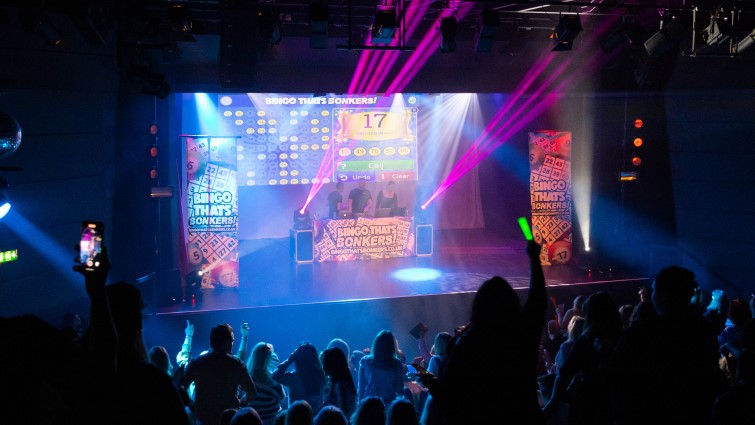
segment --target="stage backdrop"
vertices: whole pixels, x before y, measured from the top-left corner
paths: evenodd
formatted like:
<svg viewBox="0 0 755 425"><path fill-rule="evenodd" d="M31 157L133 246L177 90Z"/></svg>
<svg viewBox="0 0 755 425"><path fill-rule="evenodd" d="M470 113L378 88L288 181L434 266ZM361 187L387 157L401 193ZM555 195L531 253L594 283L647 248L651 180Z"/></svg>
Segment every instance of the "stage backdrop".
<svg viewBox="0 0 755 425"><path fill-rule="evenodd" d="M572 203L571 176L571 133L554 131L529 132L530 190L532 214L532 228L535 240L543 245L540 257L542 265L561 264L569 262L572 255L572 221L571 217Z"/></svg>
<svg viewBox="0 0 755 425"><path fill-rule="evenodd" d="M212 272L203 274L202 287L238 287L239 282L238 263L238 213L236 175L236 138L184 137L186 148L186 207L188 214L186 222L186 251L188 263L184 275L190 271L203 270Z"/></svg>

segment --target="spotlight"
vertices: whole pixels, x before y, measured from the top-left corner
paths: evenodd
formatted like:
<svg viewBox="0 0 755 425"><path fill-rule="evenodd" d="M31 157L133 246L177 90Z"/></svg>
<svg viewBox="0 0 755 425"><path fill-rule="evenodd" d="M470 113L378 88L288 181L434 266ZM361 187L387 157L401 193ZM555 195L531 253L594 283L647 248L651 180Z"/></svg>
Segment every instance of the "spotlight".
<svg viewBox="0 0 755 425"><path fill-rule="evenodd" d="M716 13L711 16L710 24L700 33L703 40L707 45L712 46L720 45L729 39L729 35L732 29L730 20L726 16L722 16Z"/></svg>
<svg viewBox="0 0 755 425"><path fill-rule="evenodd" d="M0 177L0 220L11 210L11 205L10 201L6 195L7 190L9 189L9 185L7 181Z"/></svg>
<svg viewBox="0 0 755 425"><path fill-rule="evenodd" d="M196 42L196 40L192 33L196 24L195 23L190 16L190 11L188 10L188 6L176 3L169 4L168 19L171 31L177 41L188 42Z"/></svg>
<svg viewBox="0 0 755 425"><path fill-rule="evenodd" d="M310 216L309 211L304 208L294 210L293 219L294 224L293 228L296 230L304 230L312 228L312 220Z"/></svg>
<svg viewBox="0 0 755 425"><path fill-rule="evenodd" d="M625 20L622 25L606 36L600 41L601 49L606 53L610 53L617 48L623 46L634 47L632 46L640 45L644 39L644 31L642 27L636 23L632 20Z"/></svg>
<svg viewBox="0 0 755 425"><path fill-rule="evenodd" d="M397 29L398 21L396 11L394 6L378 6L374 20L371 28L372 44L387 44L393 41L394 35Z"/></svg>
<svg viewBox="0 0 755 425"><path fill-rule="evenodd" d="M456 17L451 16L441 18L441 23L440 27L441 33L440 48L441 52L454 52L456 48L456 36L457 22Z"/></svg>
<svg viewBox="0 0 755 425"><path fill-rule="evenodd" d="M574 40L578 34L582 31L582 27L579 15L568 15L560 18L559 22L550 35L549 38L553 39L556 43L552 51L567 51L572 49Z"/></svg>

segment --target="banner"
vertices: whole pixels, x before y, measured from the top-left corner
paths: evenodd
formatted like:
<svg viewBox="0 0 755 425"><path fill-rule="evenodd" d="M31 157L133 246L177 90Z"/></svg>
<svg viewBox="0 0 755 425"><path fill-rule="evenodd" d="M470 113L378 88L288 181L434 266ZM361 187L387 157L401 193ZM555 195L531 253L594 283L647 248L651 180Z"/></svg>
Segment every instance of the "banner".
<svg viewBox="0 0 755 425"><path fill-rule="evenodd" d="M541 131L529 133L530 191L532 215L532 229L535 240L543 245L540 257L542 265L565 264L571 260L572 252L572 229L571 148L571 132Z"/></svg>
<svg viewBox="0 0 755 425"><path fill-rule="evenodd" d="M186 137L186 173L187 189L186 193L187 219L187 254L189 265L192 271L203 270L202 287L239 287L238 254L238 205L236 179L236 138Z"/></svg>
<svg viewBox="0 0 755 425"><path fill-rule="evenodd" d="M415 236L411 218L403 217L369 218L360 217L355 219L327 220L315 221L314 245L314 262L335 261L346 261L362 259L373 259L411 256L415 255Z"/></svg>

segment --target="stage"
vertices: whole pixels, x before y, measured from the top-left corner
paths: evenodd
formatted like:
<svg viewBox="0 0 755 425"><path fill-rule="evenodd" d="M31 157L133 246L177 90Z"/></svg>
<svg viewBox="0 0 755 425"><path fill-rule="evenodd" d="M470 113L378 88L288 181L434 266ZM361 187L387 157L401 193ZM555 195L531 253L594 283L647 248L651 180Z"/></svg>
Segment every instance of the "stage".
<svg viewBox="0 0 755 425"><path fill-rule="evenodd" d="M164 314L329 303L466 293L474 293L485 280L495 275L503 277L516 289L525 288L529 285L529 268L523 239L511 240L493 235L483 229L434 231L433 255L366 260L313 263L297 263L290 257L289 238L249 240L239 241L239 288L204 288L192 303L191 296L185 303L175 298L159 307L158 314ZM645 281L646 277L635 274L600 270L574 261L569 264L546 266L544 270L548 287L560 287L627 281Z"/></svg>
<svg viewBox="0 0 755 425"><path fill-rule="evenodd" d="M280 354L285 356L302 341L309 341L321 349L334 337L344 338L355 350L369 347L374 336L382 329L391 329L408 356L418 355L416 343L408 332L418 321L427 324L432 335L440 331L452 332L454 328L467 322L471 303L476 291L484 280L494 275L502 276L516 289L522 300L526 300L529 272L524 240L500 238L482 229L435 231L433 256L302 264L296 264L289 256L288 239L245 240L240 243L240 286L234 289L203 289L201 298L194 302L177 300L154 310L145 319L145 340L149 346L160 344L174 350L180 347L187 319L196 327L195 354L209 348L207 337L211 328L220 323L229 323L237 330L241 321L251 324L250 344L262 341L273 343ZM548 296L563 304L570 304L576 295L605 291L612 295L618 305L638 302L637 288L649 282L646 276L593 269L591 273L575 263L544 267Z"/></svg>

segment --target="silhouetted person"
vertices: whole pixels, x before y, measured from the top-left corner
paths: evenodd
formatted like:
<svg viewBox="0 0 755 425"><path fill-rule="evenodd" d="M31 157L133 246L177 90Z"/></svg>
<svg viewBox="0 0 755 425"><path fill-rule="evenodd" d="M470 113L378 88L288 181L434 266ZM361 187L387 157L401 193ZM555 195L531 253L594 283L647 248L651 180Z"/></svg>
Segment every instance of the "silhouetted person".
<svg viewBox="0 0 755 425"><path fill-rule="evenodd" d="M689 304L697 286L693 271L674 266L660 271L653 282L652 301L659 316L635 323L626 331L617 348L616 358L616 383L615 418L618 424L665 424L680 423L691 425L709 423L713 401L721 393L724 377L718 366L719 353L716 335L707 321Z"/></svg>
<svg viewBox="0 0 755 425"><path fill-rule="evenodd" d="M531 240L527 247L531 273L530 284L527 301L522 307L516 293L506 280L497 276L485 281L477 292L473 301L470 324L454 337L449 345L447 358L442 367L437 381L420 376L420 381L429 388L432 398L432 404L426 404L425 409L440 409L439 415L423 415L434 418L441 417L447 424L500 423L535 424L544 423L544 417L538 404L536 374L541 336L545 323L546 302L545 281L539 258L540 246Z"/></svg>
<svg viewBox="0 0 755 425"><path fill-rule="evenodd" d="M348 425L349 423L346 417L342 411L338 407L331 405L325 405L317 414L314 418L314 425Z"/></svg>
<svg viewBox="0 0 755 425"><path fill-rule="evenodd" d="M351 418L351 425L384 425L386 422L386 407L381 398L376 396L369 396L362 400L359 404L356 411Z"/></svg>
<svg viewBox="0 0 755 425"><path fill-rule="evenodd" d="M233 416L230 421L229 425L262 425L262 421L256 410L250 407L244 407L238 409Z"/></svg>
<svg viewBox="0 0 755 425"><path fill-rule="evenodd" d="M228 324L222 324L214 327L210 333L210 351L195 358L187 365L183 379L184 388L188 388L191 383L195 383L195 409L198 425L217 425L220 419L221 413L228 408L238 408L256 396L256 389L244 363L237 357L231 354L234 341L234 333L232 327ZM244 393L240 401L238 395L239 386Z"/></svg>
<svg viewBox="0 0 755 425"><path fill-rule="evenodd" d="M257 396L249 402L249 406L254 408L258 413L264 424L268 425L273 423L277 415L282 409L281 403L285 396L282 385L273 380L270 369L274 353L274 349L272 345L264 342L259 342L253 348L248 362L247 367L257 390Z"/></svg>
<svg viewBox="0 0 755 425"><path fill-rule="evenodd" d="M312 412L317 412L322 406L322 396L325 385L325 376L316 347L309 342L303 342L297 348L285 361L281 362L272 375L273 379L277 382L289 388L289 406L300 399L306 401ZM295 371L287 371L291 365L295 365Z"/></svg>
<svg viewBox="0 0 755 425"><path fill-rule="evenodd" d="M617 306L609 295L601 291L588 297L584 306L585 321L583 333L575 342L571 352L562 366L557 371L552 393L543 410L550 416L556 413L560 405L565 401L569 403L568 421L569 425L612 424L612 419L610 391L613 377L611 367L615 347L622 332L622 325ZM567 400L566 393L570 385L574 391Z"/></svg>
<svg viewBox="0 0 755 425"><path fill-rule="evenodd" d="M395 398L403 393L404 385L404 366L397 356L396 341L392 333L388 330L382 330L374 338L370 354L364 357L360 362L358 382L358 401L370 396L379 396L386 405L390 404Z"/></svg>
<svg viewBox="0 0 755 425"><path fill-rule="evenodd" d="M287 411L285 419L285 425L313 425L313 409L307 401L303 400L297 400L292 403Z"/></svg>
<svg viewBox="0 0 755 425"><path fill-rule="evenodd" d="M330 405L338 407L346 417L350 417L356 409L357 401L357 393L348 366L347 362L342 350L336 347L332 347L325 350L321 356L323 369L327 378L326 394L324 400L324 405Z"/></svg>
<svg viewBox="0 0 755 425"><path fill-rule="evenodd" d="M386 425L418 425L418 420L414 406L411 401L403 397L395 399L388 407L387 414Z"/></svg>

